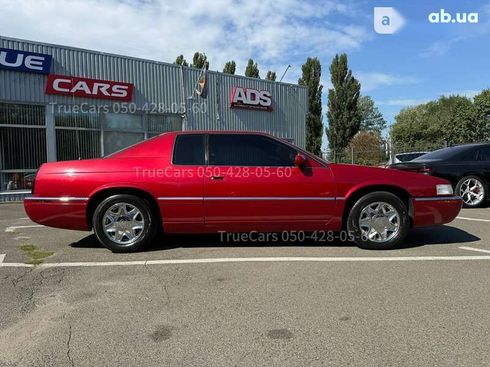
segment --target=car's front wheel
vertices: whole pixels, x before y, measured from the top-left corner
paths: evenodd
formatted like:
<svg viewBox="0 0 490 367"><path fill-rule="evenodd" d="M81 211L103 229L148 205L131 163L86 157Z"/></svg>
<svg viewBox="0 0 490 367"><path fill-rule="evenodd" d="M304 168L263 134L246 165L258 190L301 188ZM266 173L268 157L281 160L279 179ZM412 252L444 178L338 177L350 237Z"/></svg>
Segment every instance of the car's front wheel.
<svg viewBox="0 0 490 367"><path fill-rule="evenodd" d="M456 193L463 198L464 207L470 208L474 208L478 207L482 205L486 198L486 192L484 184L480 178L476 176L468 176L461 179L458 183L456 187Z"/></svg>
<svg viewBox="0 0 490 367"><path fill-rule="evenodd" d="M398 247L406 237L410 228L410 221L408 211L406 206L398 197L391 193L379 191L370 193L360 198L353 206L349 214L347 221L347 229L354 239L358 246L365 249L390 249Z"/></svg>
<svg viewBox="0 0 490 367"><path fill-rule="evenodd" d="M153 238L156 232L156 225L149 204L143 199L137 196L131 195L121 194L108 197L99 204L96 209L93 216L93 225L94 231L100 243L114 252L132 252L140 250L148 244Z"/></svg>

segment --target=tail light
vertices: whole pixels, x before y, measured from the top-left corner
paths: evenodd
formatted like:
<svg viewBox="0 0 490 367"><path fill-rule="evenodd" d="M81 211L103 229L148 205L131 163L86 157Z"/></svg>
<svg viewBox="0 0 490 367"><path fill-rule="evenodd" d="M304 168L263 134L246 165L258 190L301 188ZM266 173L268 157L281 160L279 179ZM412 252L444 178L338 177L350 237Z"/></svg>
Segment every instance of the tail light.
<svg viewBox="0 0 490 367"><path fill-rule="evenodd" d="M32 182L31 191L32 194L34 194L35 184L36 179L34 178Z"/></svg>
<svg viewBox="0 0 490 367"><path fill-rule="evenodd" d="M431 171L430 167L425 166L421 166L423 167L418 168L416 172L419 173L426 175L429 175Z"/></svg>
<svg viewBox="0 0 490 367"><path fill-rule="evenodd" d="M31 194L34 195L34 194L36 179L37 173L33 178L31 186Z"/></svg>

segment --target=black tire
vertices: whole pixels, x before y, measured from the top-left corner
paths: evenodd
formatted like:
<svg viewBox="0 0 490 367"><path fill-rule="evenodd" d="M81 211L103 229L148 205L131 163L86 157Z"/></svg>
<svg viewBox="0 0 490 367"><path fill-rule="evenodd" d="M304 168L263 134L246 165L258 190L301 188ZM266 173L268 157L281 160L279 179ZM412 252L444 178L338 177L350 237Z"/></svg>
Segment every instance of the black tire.
<svg viewBox="0 0 490 367"><path fill-rule="evenodd" d="M384 250L397 248L401 245L409 231L410 227L410 220L407 207L399 197L391 193L382 191L378 191L367 194L359 199L354 205L350 211L346 225L349 235L353 237L355 242L360 248L374 250ZM374 240L369 239L363 231L366 231L366 228L362 229L360 224L361 214L365 217L366 213L362 211L370 206L376 208L377 203L383 203L387 204L397 212L398 216L394 221L399 224L397 231L386 232L386 241L379 236ZM380 213L380 221L385 220L384 218ZM372 218L377 218L379 215L373 215Z"/></svg>
<svg viewBox="0 0 490 367"><path fill-rule="evenodd" d="M480 207L486 202L487 198L487 191L485 185L485 184L481 178L477 176L465 176L467 177L463 177L457 184L456 187L455 194L463 197L463 207L468 208L475 208ZM481 200L481 201L475 203L471 203L469 199L469 196L462 193L462 187L464 183L468 180L472 180L471 179L478 181L481 186L481 188L483 191L483 196Z"/></svg>
<svg viewBox="0 0 490 367"><path fill-rule="evenodd" d="M112 251L119 253L139 251L149 244L156 234L158 227L156 220L147 201L137 196L124 194L120 194L111 196L102 201L97 207L94 213L92 222L95 234L101 244ZM106 216L106 214L120 217L112 223L115 223L114 227L120 229L114 229L108 234L104 229L104 223L111 223ZM138 226L142 226L142 229L133 230L136 227L129 228L133 222L129 223L133 218L133 214L127 213L128 208L132 212L136 207L135 216ZM108 213L109 209L113 210L117 210L119 205L121 214L114 212ZM122 236L118 243L116 236ZM130 236L135 236L131 241ZM114 236L111 235L113 230ZM123 214L125 210L127 214Z"/></svg>

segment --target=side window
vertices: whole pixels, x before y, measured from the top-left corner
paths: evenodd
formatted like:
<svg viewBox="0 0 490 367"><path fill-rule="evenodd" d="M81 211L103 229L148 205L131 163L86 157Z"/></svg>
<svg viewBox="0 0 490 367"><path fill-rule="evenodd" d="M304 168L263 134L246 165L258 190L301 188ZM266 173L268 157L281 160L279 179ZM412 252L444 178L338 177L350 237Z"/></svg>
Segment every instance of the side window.
<svg viewBox="0 0 490 367"><path fill-rule="evenodd" d="M258 135L211 134L209 137L209 164L221 166L293 166L296 153L296 151L288 146L272 139Z"/></svg>
<svg viewBox="0 0 490 367"><path fill-rule="evenodd" d="M178 165L204 165L204 135L193 135L183 134L176 137L173 155L173 164Z"/></svg>
<svg viewBox="0 0 490 367"><path fill-rule="evenodd" d="M481 161L490 162L490 147L484 147L486 148L481 148L478 152L478 160Z"/></svg>

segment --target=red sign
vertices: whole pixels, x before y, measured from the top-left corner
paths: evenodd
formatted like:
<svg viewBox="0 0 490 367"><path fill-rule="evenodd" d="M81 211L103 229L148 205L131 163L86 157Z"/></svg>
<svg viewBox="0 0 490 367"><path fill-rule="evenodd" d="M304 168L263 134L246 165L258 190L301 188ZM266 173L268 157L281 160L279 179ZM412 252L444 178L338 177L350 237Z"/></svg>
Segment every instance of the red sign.
<svg viewBox="0 0 490 367"><path fill-rule="evenodd" d="M132 101L133 84L127 83L104 80L67 76L63 75L49 74L45 94L52 94L91 98L116 100L125 101Z"/></svg>
<svg viewBox="0 0 490 367"><path fill-rule="evenodd" d="M233 108L240 108L257 110L268 111L272 111L272 101L270 92L266 91L259 91L251 88L247 88L235 86L232 91L230 97L230 106Z"/></svg>

